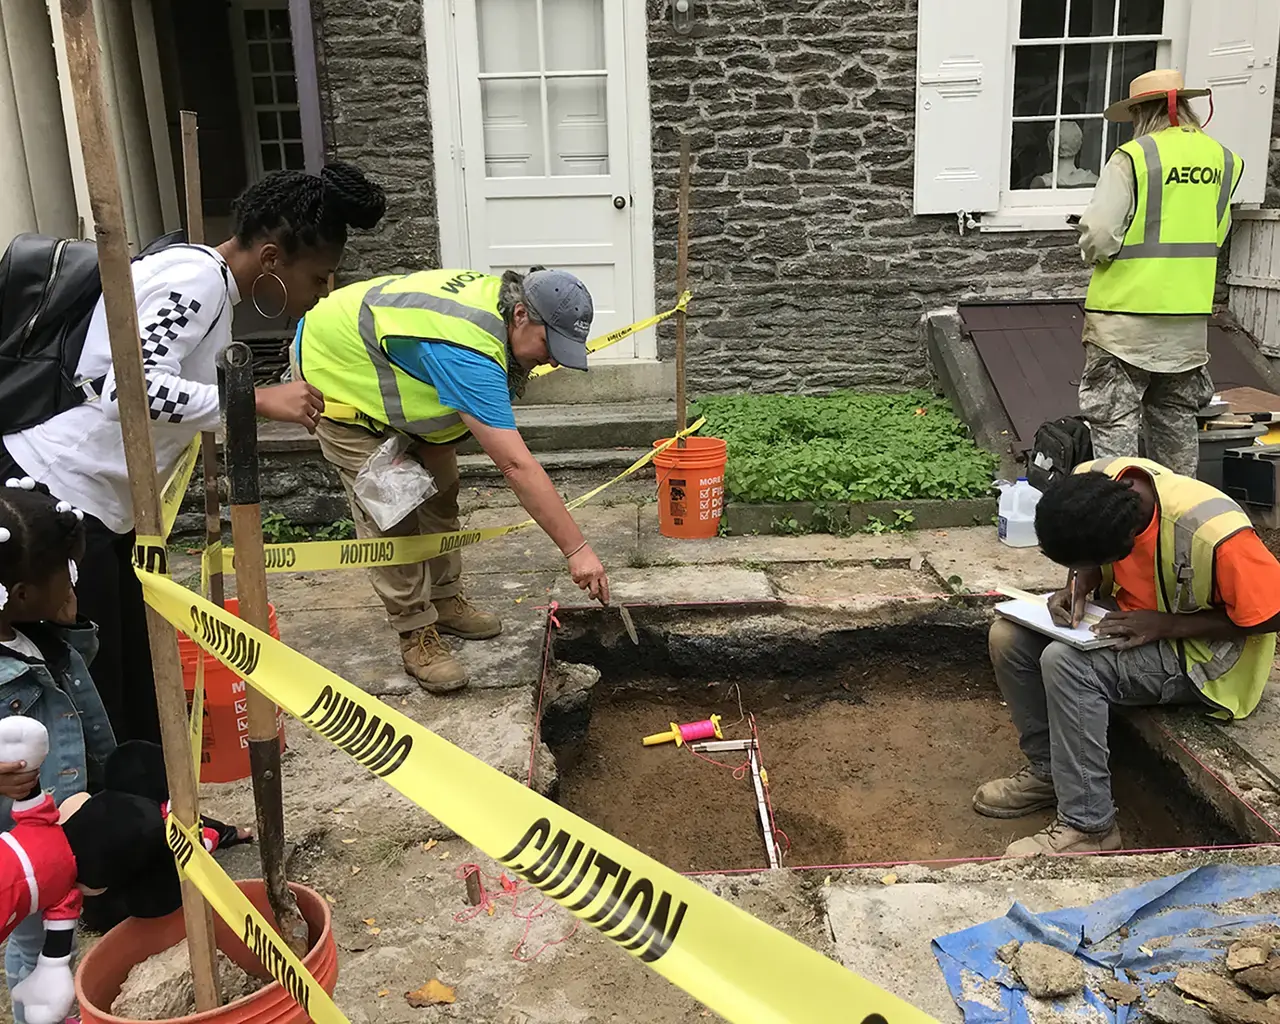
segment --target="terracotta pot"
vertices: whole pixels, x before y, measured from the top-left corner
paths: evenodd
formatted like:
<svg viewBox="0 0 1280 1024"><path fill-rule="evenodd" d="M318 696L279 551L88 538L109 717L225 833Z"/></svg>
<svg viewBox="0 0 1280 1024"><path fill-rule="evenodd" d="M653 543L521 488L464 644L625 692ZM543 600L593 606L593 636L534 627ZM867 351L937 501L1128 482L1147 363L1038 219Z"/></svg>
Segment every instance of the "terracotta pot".
<svg viewBox="0 0 1280 1024"><path fill-rule="evenodd" d="M185 925L181 910L166 917L149 920L130 918L111 930L81 959L75 979L83 1024L130 1024L129 1019L112 1015L109 1011L132 967L185 938ZM160 1024L304 1024L311 1020L278 983L272 981L266 988L214 1010L171 1019ZM338 962L329 905L314 889L298 884L290 884L308 926L311 949L302 962L327 993L332 995L338 974ZM226 955L253 976L265 977L262 965L230 928L215 914L216 944ZM258 910L271 920L264 883L259 879L236 883Z"/></svg>

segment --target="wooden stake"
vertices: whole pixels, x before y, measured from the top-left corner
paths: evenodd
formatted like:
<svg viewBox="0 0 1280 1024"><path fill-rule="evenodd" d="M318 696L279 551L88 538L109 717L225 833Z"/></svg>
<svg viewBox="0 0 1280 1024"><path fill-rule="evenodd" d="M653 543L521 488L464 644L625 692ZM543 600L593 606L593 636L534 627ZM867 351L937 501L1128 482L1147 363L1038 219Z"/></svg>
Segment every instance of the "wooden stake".
<svg viewBox="0 0 1280 1024"><path fill-rule="evenodd" d="M102 66L92 0L60 0L70 78L96 234L106 317L116 383L124 449L138 534L157 538L163 534L162 512L124 218L123 201L103 94ZM150 605L146 610L166 771L172 810L183 823L198 825L197 785L189 746L186 703L175 631ZM196 888L185 880L182 885L184 917L198 1012L220 1005L211 911Z"/></svg>
<svg viewBox="0 0 1280 1024"><path fill-rule="evenodd" d="M205 240L201 179L198 148L198 129L196 112L180 111L186 210L187 239L190 244L203 244ZM218 449L214 431L203 431L201 438L201 456L204 485L206 532L206 549L220 543L222 526L220 498L218 488ZM221 607L225 604L224 579L220 560L216 560L209 579L209 600Z"/></svg>
<svg viewBox="0 0 1280 1024"><path fill-rule="evenodd" d="M222 354L226 401L225 418L226 459L229 482L232 532L236 553L236 578L240 617L266 633L269 629L269 610L259 490L254 387L251 350L243 342L234 342ZM259 849L268 898L281 937L301 959L309 951L308 928L299 911L286 874L281 768L276 705L250 685L247 690L249 749L257 823Z"/></svg>
<svg viewBox="0 0 1280 1024"><path fill-rule="evenodd" d="M677 278L676 284L677 300L683 295L688 285L689 206L690 170L690 144L687 135L682 135L680 150L678 221ZM675 316L676 348L676 432L684 431L687 426L686 364L686 312L680 309ZM678 442L678 447L686 447L686 441L682 437Z"/></svg>

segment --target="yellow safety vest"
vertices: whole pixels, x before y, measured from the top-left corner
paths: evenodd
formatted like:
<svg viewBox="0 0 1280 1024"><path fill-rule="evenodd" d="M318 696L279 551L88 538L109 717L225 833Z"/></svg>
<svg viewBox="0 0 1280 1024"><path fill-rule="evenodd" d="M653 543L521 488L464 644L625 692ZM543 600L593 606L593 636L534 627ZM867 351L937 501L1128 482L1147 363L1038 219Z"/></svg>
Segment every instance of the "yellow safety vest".
<svg viewBox="0 0 1280 1024"><path fill-rule="evenodd" d="M501 278L472 271L438 270L378 278L339 289L318 303L305 317L298 352L298 373L323 394L327 402L349 407L353 413L326 412L326 418L355 423L379 432L389 427L433 443L453 443L468 433L456 410L443 404L435 387L405 372L388 356L387 339L399 337L419 339L471 349L507 368L507 332L497 306Z"/></svg>
<svg viewBox="0 0 1280 1024"><path fill-rule="evenodd" d="M1190 127L1173 127L1129 141L1118 148L1133 161L1136 208L1120 250L1112 260L1095 265L1086 299L1086 311L1157 315L1210 315L1213 309L1218 253L1226 239L1231 221L1230 200L1245 168L1242 158L1203 132Z"/></svg>
<svg viewBox="0 0 1280 1024"><path fill-rule="evenodd" d="M1097 471L1117 480L1126 469L1140 469L1150 477L1157 493L1159 522L1155 576L1158 611L1185 614L1213 609L1214 556L1221 543L1253 525L1238 504L1213 487L1192 478L1179 475L1147 459L1094 460L1076 467L1075 473ZM1204 699L1218 707L1220 717L1244 718L1255 710L1269 677L1276 646L1276 634L1260 634L1226 641L1178 640L1175 645L1184 671L1195 684ZM1111 567L1104 567L1103 596L1111 596L1116 589Z"/></svg>

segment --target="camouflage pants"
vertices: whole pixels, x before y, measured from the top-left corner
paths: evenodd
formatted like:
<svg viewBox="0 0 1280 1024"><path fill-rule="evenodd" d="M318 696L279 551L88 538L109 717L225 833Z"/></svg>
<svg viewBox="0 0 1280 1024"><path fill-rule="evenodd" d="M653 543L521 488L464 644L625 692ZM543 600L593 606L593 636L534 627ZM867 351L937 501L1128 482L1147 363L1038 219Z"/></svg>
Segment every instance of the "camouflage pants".
<svg viewBox="0 0 1280 1024"><path fill-rule="evenodd" d="M1091 344L1086 344L1086 362L1079 388L1079 404L1083 416L1090 424L1095 458L1137 457L1140 437L1144 438L1146 457L1182 475L1195 476L1199 453L1197 412L1212 399L1214 388L1206 366L1179 373L1156 373L1140 369Z"/></svg>

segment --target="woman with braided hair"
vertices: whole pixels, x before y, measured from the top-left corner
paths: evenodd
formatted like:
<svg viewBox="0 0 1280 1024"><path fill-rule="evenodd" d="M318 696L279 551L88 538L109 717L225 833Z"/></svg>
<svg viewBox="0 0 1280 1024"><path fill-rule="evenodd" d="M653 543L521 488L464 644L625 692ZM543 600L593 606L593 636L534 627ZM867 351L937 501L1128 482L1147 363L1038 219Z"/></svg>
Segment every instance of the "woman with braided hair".
<svg viewBox="0 0 1280 1024"><path fill-rule="evenodd" d="M135 261L132 268L158 475L166 480L195 436L220 424L215 360L232 339L233 306L246 299L265 317L297 319L327 293L329 279L340 263L349 228L372 229L385 213L384 191L351 165L331 163L318 176L295 171L274 172L250 187L235 203L234 235L216 247L177 244ZM76 592L81 613L98 625L99 650L91 671L117 739L159 741L159 725L141 589L132 568L134 520L104 308L100 299L90 324L76 376L95 397L38 425L0 438L0 479L30 477L84 511L85 545ZM302 380L257 390L257 413L263 417L315 429L324 404L320 393Z"/></svg>

